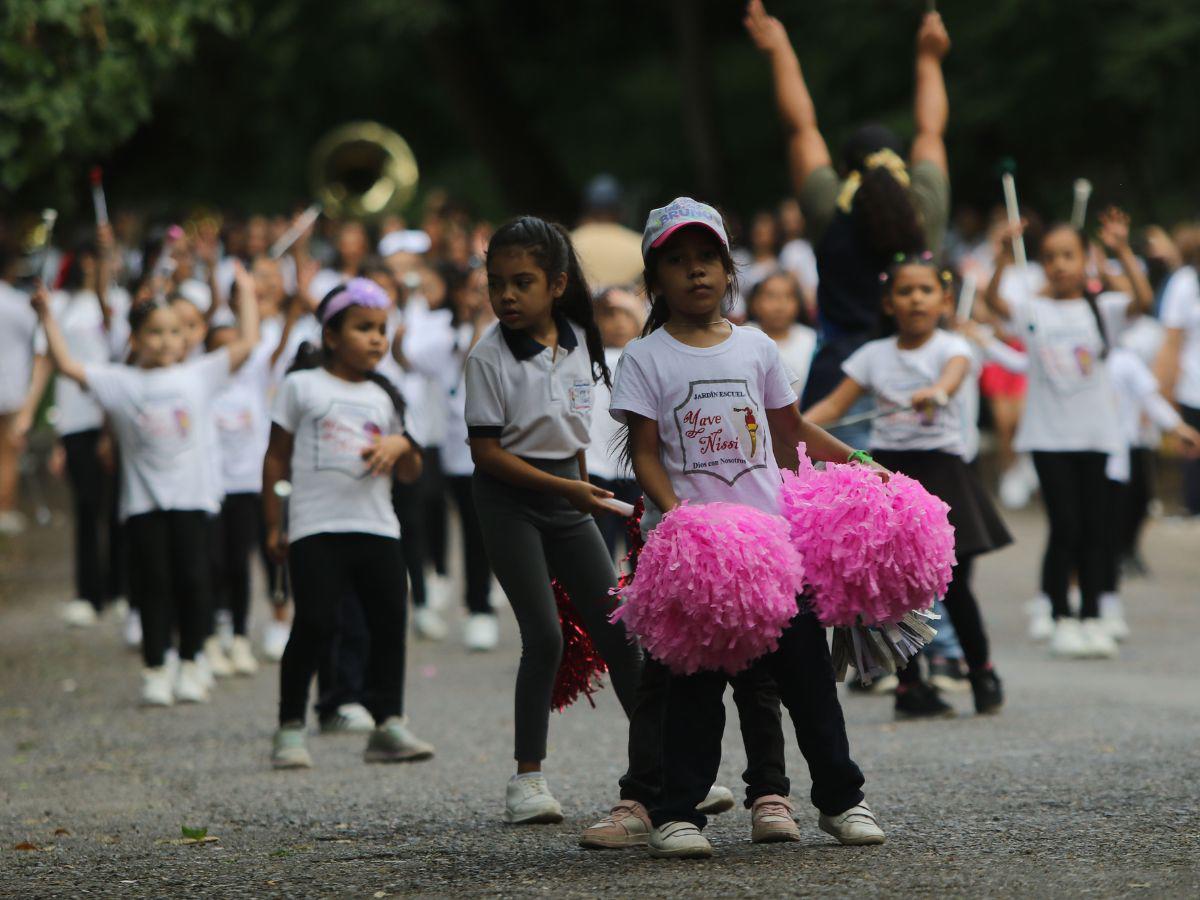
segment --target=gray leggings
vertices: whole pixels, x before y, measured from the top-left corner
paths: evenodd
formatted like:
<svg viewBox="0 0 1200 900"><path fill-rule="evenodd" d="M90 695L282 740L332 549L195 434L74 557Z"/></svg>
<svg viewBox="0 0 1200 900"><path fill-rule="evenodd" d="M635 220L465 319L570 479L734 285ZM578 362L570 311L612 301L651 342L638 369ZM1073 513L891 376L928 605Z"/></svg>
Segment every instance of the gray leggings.
<svg viewBox="0 0 1200 900"><path fill-rule="evenodd" d="M562 636L550 579L557 578L567 591L599 653L607 663L613 688L627 715L632 708L640 678L641 658L639 649L629 641L622 625L609 623L608 616L617 604L608 592L615 586L616 572L595 521L559 497L514 487L477 470L473 477L474 496L485 545L493 569L513 608L522 638L522 653L517 677L515 707L515 760L532 763L545 759L552 691L562 652ZM529 460L531 464L557 477L579 478L576 460Z"/></svg>

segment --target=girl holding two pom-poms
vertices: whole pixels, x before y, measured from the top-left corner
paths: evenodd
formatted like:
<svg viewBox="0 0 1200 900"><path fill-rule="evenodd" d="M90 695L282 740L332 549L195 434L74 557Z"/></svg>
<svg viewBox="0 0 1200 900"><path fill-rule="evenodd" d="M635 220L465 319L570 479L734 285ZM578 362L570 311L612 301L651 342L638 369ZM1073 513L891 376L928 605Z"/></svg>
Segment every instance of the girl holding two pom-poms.
<svg viewBox="0 0 1200 900"><path fill-rule="evenodd" d="M890 469L907 474L950 506L949 519L954 528L957 563L943 601L965 652L977 713L997 712L1003 701L1001 686L990 662L989 647L979 607L969 585L973 558L1012 541L982 485L963 459L966 452L961 388L970 374L971 348L965 339L937 327L946 307L942 281L931 254L899 255L884 277L883 312L894 320L897 334L867 343L843 362L844 379L831 395L805 412L808 419L821 424L836 421L863 395L873 393L881 414L872 421L871 455ZM955 713L922 678L916 657L902 671L894 705L900 718L951 715Z"/></svg>
<svg viewBox="0 0 1200 900"><path fill-rule="evenodd" d="M773 341L757 330L736 327L722 315L722 302L730 294L735 275L722 216L712 207L683 197L650 213L642 242L647 288L653 302L645 336L627 346L614 378L611 414L626 425L633 469L647 500L643 528L666 527L681 502L733 504L774 515L779 512L780 464L795 467L797 442L804 441L816 459L845 462L853 450L800 418L793 381ZM820 826L846 844L880 844L885 836L863 799L861 771L851 758L824 632L811 611L803 610L790 619L775 649L750 666L772 677L792 719L813 779L812 800L821 812ZM717 774L724 721L723 693L731 678L725 671L704 668L689 675L668 670L650 654L644 678L664 681L662 705L638 703L630 733L639 732L641 715L660 715L662 787L639 816L648 819L650 853L659 857L708 857L713 850L701 831L706 819L696 811ZM770 832L769 840L799 840L786 795L767 792L754 799L755 832ZM705 578L702 568L721 561L697 560L693 572L680 571L680 577ZM748 743L767 738L744 733Z"/></svg>

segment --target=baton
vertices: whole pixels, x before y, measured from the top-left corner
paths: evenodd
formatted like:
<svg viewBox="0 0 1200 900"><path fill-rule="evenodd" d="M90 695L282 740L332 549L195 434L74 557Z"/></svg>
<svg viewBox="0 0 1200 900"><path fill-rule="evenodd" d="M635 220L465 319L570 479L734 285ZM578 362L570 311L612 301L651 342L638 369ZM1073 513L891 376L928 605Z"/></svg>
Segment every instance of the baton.
<svg viewBox="0 0 1200 900"><path fill-rule="evenodd" d="M272 259L279 259L313 224L322 212L322 204L314 203L305 210L292 225L269 249L268 254Z"/></svg>
<svg viewBox="0 0 1200 900"><path fill-rule="evenodd" d="M281 502L282 535L286 538L288 533L289 501L293 491L292 483L286 480L278 480L272 488L275 495ZM272 603L278 607L284 605L291 593L289 565L286 560L278 564L281 570L279 584L272 598Z"/></svg>

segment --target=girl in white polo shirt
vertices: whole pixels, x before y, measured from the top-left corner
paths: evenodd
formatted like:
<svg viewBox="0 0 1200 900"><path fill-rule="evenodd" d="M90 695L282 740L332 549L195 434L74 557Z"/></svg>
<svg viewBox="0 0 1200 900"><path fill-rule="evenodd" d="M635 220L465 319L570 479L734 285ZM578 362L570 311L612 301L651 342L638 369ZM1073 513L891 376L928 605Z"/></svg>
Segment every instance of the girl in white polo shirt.
<svg viewBox="0 0 1200 900"><path fill-rule="evenodd" d="M207 459L204 424L210 418L212 399L247 358L258 336L258 318L252 283L241 269L239 338L220 350L181 363L183 344L179 319L171 307L152 301L135 306L130 315L130 365L77 361L59 327L43 290L34 295L34 305L43 323L49 352L60 373L91 393L106 413L120 448L121 479L120 508L130 552L130 588L142 620L144 665L142 699L147 705L169 705L173 699L190 702L207 701L207 690L195 659L207 634L208 597L210 588L206 533L208 517L218 511L213 471ZM172 625L172 600L180 636L178 677L173 687L163 661Z"/></svg>
<svg viewBox="0 0 1200 900"><path fill-rule="evenodd" d="M591 297L569 238L561 227L528 215L505 224L492 238L487 253L488 291L499 322L475 345L465 365L466 421L475 466L474 495L488 556L515 613L523 642L516 688L516 773L507 787L505 821L512 823L550 823L562 821L562 811L542 776L552 692L562 650L562 636L550 579L559 578L609 668L616 695L628 713L632 707L640 671L640 655L621 625L607 621L616 604L608 592L616 585L614 566L592 515L607 512L604 502L613 495L588 481L585 457L597 381L610 382L600 336L593 319Z"/></svg>

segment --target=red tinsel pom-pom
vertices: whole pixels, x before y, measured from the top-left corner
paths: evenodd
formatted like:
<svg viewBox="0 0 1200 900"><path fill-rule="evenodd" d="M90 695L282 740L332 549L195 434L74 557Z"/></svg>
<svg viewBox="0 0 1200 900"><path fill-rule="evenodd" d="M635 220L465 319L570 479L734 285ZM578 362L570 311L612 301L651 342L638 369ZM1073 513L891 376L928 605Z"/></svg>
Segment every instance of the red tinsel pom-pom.
<svg viewBox="0 0 1200 900"><path fill-rule="evenodd" d="M553 710L561 712L576 701L582 693L594 708L595 704L591 695L603 687L599 679L607 670L607 666L597 651L566 591L558 581L554 579L552 586L555 596L563 639L563 655L558 669L551 700Z"/></svg>

